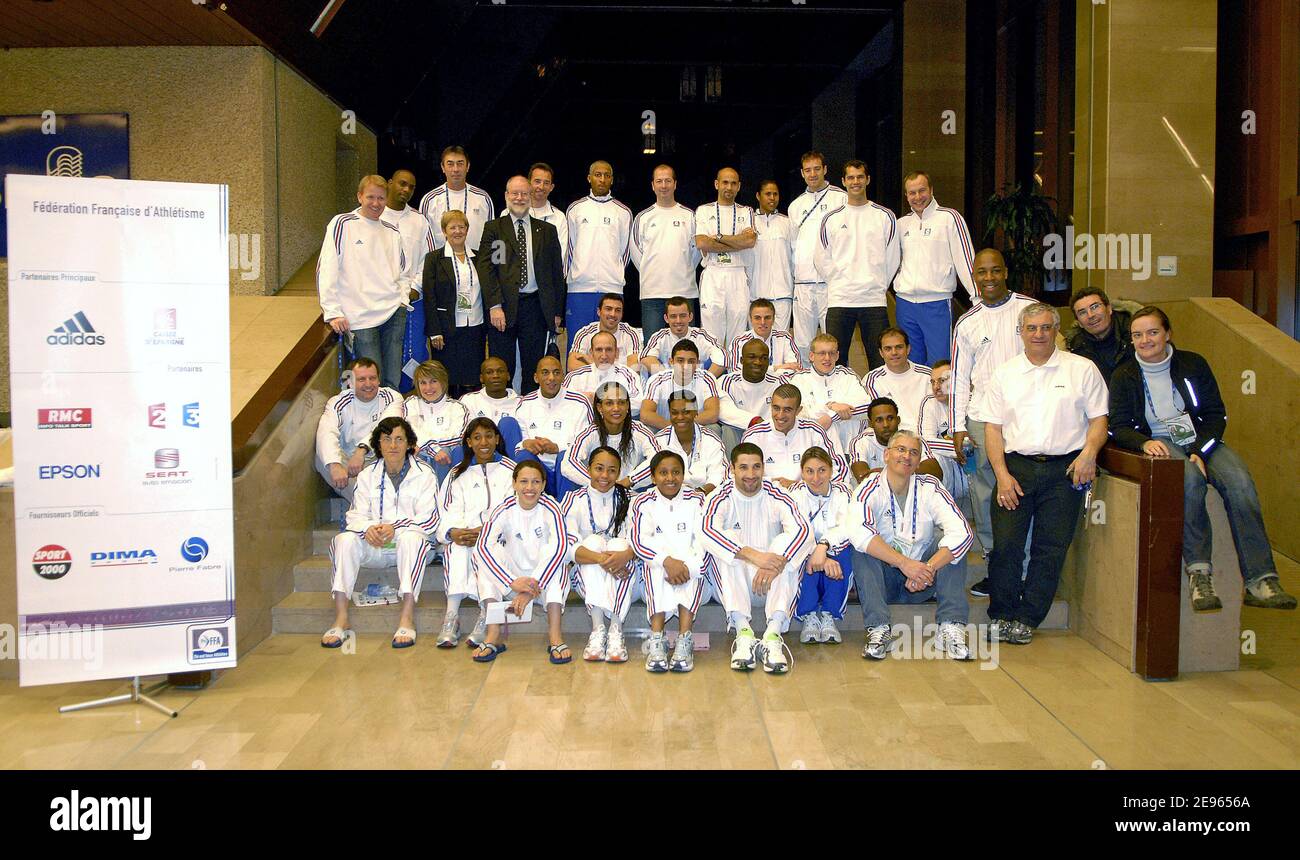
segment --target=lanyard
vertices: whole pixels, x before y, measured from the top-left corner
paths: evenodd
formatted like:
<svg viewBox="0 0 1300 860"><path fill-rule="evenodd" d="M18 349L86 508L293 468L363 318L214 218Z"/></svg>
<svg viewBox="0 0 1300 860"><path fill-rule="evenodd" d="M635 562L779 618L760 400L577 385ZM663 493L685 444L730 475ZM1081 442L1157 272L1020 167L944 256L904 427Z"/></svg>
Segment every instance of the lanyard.
<svg viewBox="0 0 1300 860"><path fill-rule="evenodd" d="M913 502L911 520L910 541L915 542L917 531L916 519L917 521L917 516L919 493L918 488L910 484L909 489L911 492ZM884 481L890 502L890 511L891 521L894 525L896 538L899 528L899 524L894 502L894 494L891 487L888 486L888 482Z"/></svg>
<svg viewBox="0 0 1300 860"><path fill-rule="evenodd" d="M611 496L611 510L608 524L602 529L598 528L594 515L594 511L591 500L591 492L589 489L585 496L589 514L589 520L593 535L603 535L608 536L613 526L615 511L613 507L614 501Z"/></svg>
<svg viewBox="0 0 1300 860"><path fill-rule="evenodd" d="M720 204L715 201L715 221L717 225L718 235L721 236L721 225ZM737 205L732 203L733 226L730 235L736 235L737 219Z"/></svg>
<svg viewBox="0 0 1300 860"><path fill-rule="evenodd" d="M1158 413L1153 402L1146 379L1146 374L1140 371L1141 380L1147 405L1150 407L1152 414L1156 416L1157 420L1163 423L1168 423L1171 419L1161 417ZM1171 373L1171 387L1176 395L1178 389L1173 385ZM1177 404L1173 403L1175 410L1177 409ZM1171 417L1177 417L1177 414Z"/></svg>
<svg viewBox="0 0 1300 860"><path fill-rule="evenodd" d="M468 217L468 199L469 187L468 184L464 190L464 201L460 211ZM451 190L449 186L445 186L445 195L447 211L451 211L452 207L450 193L451 195Z"/></svg>
<svg viewBox="0 0 1300 860"><path fill-rule="evenodd" d="M466 296L468 296L474 287L474 267L469 262L469 258L467 253L465 263L468 270L468 280ZM460 281L459 274L460 264L454 252L452 256L454 279L455 277L455 288L458 295L461 293L459 287Z"/></svg>
<svg viewBox="0 0 1300 860"><path fill-rule="evenodd" d="M823 497L816 494L809 486L808 492L812 499L822 499L823 501L817 508L810 518L810 522L815 524L817 519L821 516L825 508L831 503L833 496L833 488L829 489L827 495Z"/></svg>
<svg viewBox="0 0 1300 860"><path fill-rule="evenodd" d="M810 216L817 208L824 196L829 192L831 185L828 183L827 187L820 192L814 199L810 207L801 219L797 230L801 230L803 225Z"/></svg>
<svg viewBox="0 0 1300 860"><path fill-rule="evenodd" d="M487 495L487 503L480 515L480 521L483 522L492 509L492 501L490 481L486 469L487 464L481 464L481 469L483 477L485 490Z"/></svg>
<svg viewBox="0 0 1300 860"><path fill-rule="evenodd" d="M389 478L386 467L382 469L379 498L379 521L383 523L384 503L385 491ZM395 493L399 506L400 504L400 487L395 487ZM408 464L404 463L402 470L399 473L399 479L408 468Z"/></svg>

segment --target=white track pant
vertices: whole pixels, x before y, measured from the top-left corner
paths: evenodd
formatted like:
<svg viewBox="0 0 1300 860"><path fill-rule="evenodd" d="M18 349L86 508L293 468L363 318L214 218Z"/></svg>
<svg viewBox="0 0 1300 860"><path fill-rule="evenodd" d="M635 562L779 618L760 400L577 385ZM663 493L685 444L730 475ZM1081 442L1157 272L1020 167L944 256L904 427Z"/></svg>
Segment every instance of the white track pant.
<svg viewBox="0 0 1300 860"><path fill-rule="evenodd" d="M630 606L635 600L644 599L644 590L638 566L633 562L632 571L629 575L620 579L609 574L598 564L579 564L574 567L573 583L589 608L596 608L611 616L616 613L621 623L626 619ZM629 548L628 540L620 538L607 538L601 535L590 535L578 544L593 552L622 551Z"/></svg>
<svg viewBox="0 0 1300 860"><path fill-rule="evenodd" d="M733 559L719 559L715 555L714 559L717 570L717 580L723 606L728 615L738 613L746 618L752 617L752 607L761 603L765 608L765 616L770 629L772 615L779 611L785 613L781 633L785 633L793 617L799 594L801 579L800 575L803 559L787 564L781 573L771 582L766 596L756 595L753 590L753 581L758 569L749 563Z"/></svg>
<svg viewBox="0 0 1300 860"><path fill-rule="evenodd" d="M731 342L748 328L749 294L748 281L745 268L705 268L700 276L699 295L702 328L717 339L721 340L724 351L729 348Z"/></svg>
<svg viewBox="0 0 1300 860"><path fill-rule="evenodd" d="M330 553L333 569L332 592L349 595L354 591L360 567L397 567L399 579L399 593L403 596L411 593L418 599L426 563L433 551L433 546L419 532L406 530L396 536L394 549L376 548L367 543L362 535L351 532L340 532L331 542Z"/></svg>
<svg viewBox="0 0 1300 860"><path fill-rule="evenodd" d="M334 487L331 482L330 469L317 457L315 460L315 465L317 472L321 475L325 482L335 494L345 499L350 503L352 502L355 490L356 482L356 477L350 477L346 486L341 490Z"/></svg>
<svg viewBox="0 0 1300 860"><path fill-rule="evenodd" d="M478 581L473 560L473 547L466 547L451 543L444 546L443 559L444 590L447 596L465 595L478 601L479 596Z"/></svg>
<svg viewBox="0 0 1300 860"><path fill-rule="evenodd" d="M782 331L789 332L792 319L792 298L779 298L775 299L770 299L773 303L775 310L775 316L774 331Z"/></svg>
<svg viewBox="0 0 1300 860"><path fill-rule="evenodd" d="M809 367L812 340L820 331L824 331L827 311L827 285L822 282L807 284L795 283L793 315L793 339L803 359L803 367Z"/></svg>
<svg viewBox="0 0 1300 860"><path fill-rule="evenodd" d="M485 569L479 569L477 590L480 602L485 605L490 602L494 602L513 599L515 593ZM559 570L552 577L540 596L533 601L543 608L548 604L555 603L563 606L567 598L570 586L569 579L563 570Z"/></svg>
<svg viewBox="0 0 1300 860"><path fill-rule="evenodd" d="M643 575L645 579L645 598L648 618L662 612L667 619L676 616L683 605L694 614L712 597L713 589L705 571L705 557L688 557L679 559L685 563L690 574L690 580L680 585L669 584L663 566L652 562L643 565Z"/></svg>

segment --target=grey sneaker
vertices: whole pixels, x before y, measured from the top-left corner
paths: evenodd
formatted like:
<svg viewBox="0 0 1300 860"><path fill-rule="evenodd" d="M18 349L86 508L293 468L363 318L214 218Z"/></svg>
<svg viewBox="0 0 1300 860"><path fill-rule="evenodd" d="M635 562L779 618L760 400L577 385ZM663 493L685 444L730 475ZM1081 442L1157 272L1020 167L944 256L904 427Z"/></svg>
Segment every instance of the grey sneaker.
<svg viewBox="0 0 1300 860"><path fill-rule="evenodd" d="M1019 621L1012 621L1005 628L1005 634L1002 640L1009 644L1018 645L1024 645L1029 644L1033 636L1033 628Z"/></svg>
<svg viewBox="0 0 1300 860"><path fill-rule="evenodd" d="M1222 602L1215 592L1212 574L1210 571L1197 571L1188 573L1192 609L1197 612L1203 612L1214 611L1222 609Z"/></svg>
<svg viewBox="0 0 1300 860"><path fill-rule="evenodd" d="M444 620L435 643L437 648L454 648L458 644L459 636L459 611L449 611L445 613Z"/></svg>
<svg viewBox="0 0 1300 860"><path fill-rule="evenodd" d="M471 633L467 638L467 641L470 646L477 648L483 643L486 637L486 630L487 624L485 607L480 607L480 612Z"/></svg>
<svg viewBox="0 0 1300 860"><path fill-rule="evenodd" d="M669 664L669 669L674 672L690 672L693 668L693 631L679 633Z"/></svg>
<svg viewBox="0 0 1300 860"><path fill-rule="evenodd" d="M818 642L822 642L822 622L820 614L814 610L803 617L800 635L800 642L805 644Z"/></svg>
<svg viewBox="0 0 1300 860"><path fill-rule="evenodd" d="M1279 577L1271 575L1260 578L1246 587L1244 601L1246 605L1264 608L1291 610L1296 609L1297 603L1296 597L1285 591L1281 586Z"/></svg>
<svg viewBox="0 0 1300 860"><path fill-rule="evenodd" d="M939 630L939 644L941 649L949 658L963 661L972 659L967 641L965 625L953 622L948 622L940 625Z"/></svg>
<svg viewBox="0 0 1300 860"><path fill-rule="evenodd" d="M647 654L645 666L647 671L654 673L663 673L669 670L665 636L661 634L652 634L650 638L646 640L645 650Z"/></svg>
<svg viewBox="0 0 1300 860"><path fill-rule="evenodd" d="M824 611L821 614L821 635L818 641L825 644L831 643L838 644L842 642L842 635L836 626L834 617L828 612Z"/></svg>
<svg viewBox="0 0 1300 860"><path fill-rule="evenodd" d="M885 659L893 645L901 636L894 632L891 625L885 624L872 627L867 630L867 639L862 654L865 659L881 660Z"/></svg>

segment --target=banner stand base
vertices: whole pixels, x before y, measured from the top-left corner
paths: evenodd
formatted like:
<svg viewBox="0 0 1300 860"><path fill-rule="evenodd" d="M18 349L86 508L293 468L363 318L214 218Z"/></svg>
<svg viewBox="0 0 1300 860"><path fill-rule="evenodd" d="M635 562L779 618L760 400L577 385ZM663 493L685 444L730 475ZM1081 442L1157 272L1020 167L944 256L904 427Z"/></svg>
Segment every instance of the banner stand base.
<svg viewBox="0 0 1300 860"><path fill-rule="evenodd" d="M131 679L132 687L131 692L113 696L60 707L58 713L65 713L121 703L128 702L148 705L173 718L178 717L178 712L151 698L149 694L154 694L169 686L169 682L165 680L142 691L140 687L140 676L135 676Z"/></svg>

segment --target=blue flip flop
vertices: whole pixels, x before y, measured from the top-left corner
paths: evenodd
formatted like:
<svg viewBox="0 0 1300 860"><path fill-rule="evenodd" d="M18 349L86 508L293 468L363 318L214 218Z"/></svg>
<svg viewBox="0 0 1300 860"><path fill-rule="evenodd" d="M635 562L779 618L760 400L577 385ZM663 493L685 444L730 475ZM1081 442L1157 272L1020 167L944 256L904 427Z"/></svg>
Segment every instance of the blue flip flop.
<svg viewBox="0 0 1300 860"><path fill-rule="evenodd" d="M321 647L331 649L335 649L339 648L353 635L351 630L337 627L332 627L322 635ZM324 638L329 636L336 637L336 641L329 643L325 642Z"/></svg>
<svg viewBox="0 0 1300 860"><path fill-rule="evenodd" d="M567 644L561 643L562 644L548 646L549 659L552 664L559 665L568 664L573 660L571 652L568 657L562 658L557 657L557 653L562 649L568 650Z"/></svg>
<svg viewBox="0 0 1300 860"><path fill-rule="evenodd" d="M472 661L483 663L494 661L499 654L508 649L504 643L500 644L494 644L485 642L478 646L480 648L486 648L490 649L490 653L483 655L476 654L472 655Z"/></svg>
<svg viewBox="0 0 1300 860"><path fill-rule="evenodd" d="M395 633L390 646L395 649L409 648L416 644L417 635L415 630L410 628L400 627ZM410 641L402 642L398 642L398 636L407 637Z"/></svg>

